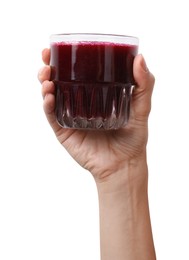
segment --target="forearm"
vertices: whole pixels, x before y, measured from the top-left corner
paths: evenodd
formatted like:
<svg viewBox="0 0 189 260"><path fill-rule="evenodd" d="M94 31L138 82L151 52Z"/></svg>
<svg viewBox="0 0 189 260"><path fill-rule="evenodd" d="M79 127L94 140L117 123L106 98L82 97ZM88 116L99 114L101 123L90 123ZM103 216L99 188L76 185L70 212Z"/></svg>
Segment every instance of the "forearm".
<svg viewBox="0 0 189 260"><path fill-rule="evenodd" d="M126 167L116 178L112 177L112 179L107 182L97 184L99 198L100 220L101 253L101 260L156 260L153 242L149 212L147 189L147 167L144 162L136 167ZM134 176L141 176L135 179L131 178ZM145 171L139 174L135 171ZM130 171L129 173L123 171Z"/></svg>

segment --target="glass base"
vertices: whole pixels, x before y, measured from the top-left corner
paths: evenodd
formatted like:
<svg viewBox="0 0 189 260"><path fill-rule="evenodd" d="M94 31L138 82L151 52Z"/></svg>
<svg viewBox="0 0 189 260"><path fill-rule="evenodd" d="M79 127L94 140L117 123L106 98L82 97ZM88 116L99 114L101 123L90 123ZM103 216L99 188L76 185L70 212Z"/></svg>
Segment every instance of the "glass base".
<svg viewBox="0 0 189 260"><path fill-rule="evenodd" d="M58 123L64 128L87 129L102 129L106 130L113 129L117 129L126 125L128 121L129 117L130 107L130 102L133 88L133 84L113 83L97 83L75 82L59 82L55 82L56 90L56 111L55 111Z"/></svg>

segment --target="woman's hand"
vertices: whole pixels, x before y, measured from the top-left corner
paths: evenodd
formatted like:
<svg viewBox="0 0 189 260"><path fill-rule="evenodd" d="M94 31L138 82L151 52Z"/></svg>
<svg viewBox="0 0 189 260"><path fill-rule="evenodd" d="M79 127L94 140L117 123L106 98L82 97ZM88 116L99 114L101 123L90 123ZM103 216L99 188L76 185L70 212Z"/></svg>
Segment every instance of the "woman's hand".
<svg viewBox="0 0 189 260"><path fill-rule="evenodd" d="M147 184L147 179L148 171L146 159L146 147L148 136L148 118L151 107L151 99L154 83L154 77L147 68L143 57L139 54L134 61L134 75L137 86L134 91L131 106L131 112L129 122L127 126L118 130L99 131L66 129L59 126L55 117L55 89L54 84L50 80L51 69L49 65L50 55L49 49L45 49L42 54L43 61L46 65L39 73L39 79L42 84L42 93L44 100L44 110L47 118L59 141L79 164L92 173L96 181L99 199L100 227L100 234L101 260L131 260L135 259L148 260L156 260L151 227L148 203Z"/></svg>
<svg viewBox="0 0 189 260"><path fill-rule="evenodd" d="M101 182L109 178L113 174L117 173L121 169L141 160L145 160L146 152L146 147L148 135L148 118L151 107L151 99L154 83L154 77L147 68L145 61L142 55L137 56L134 61L134 76L137 86L134 91L131 106L130 118L127 126L118 130L99 131L68 129L60 127L56 120L54 111L55 109L55 87L53 83L50 79L51 69L49 65L50 55L50 49L45 49L42 53L42 58L46 66L40 70L38 77L42 85L42 93L44 100L44 111L48 121L60 143L64 146L73 158L83 167L91 172L97 182Z"/></svg>

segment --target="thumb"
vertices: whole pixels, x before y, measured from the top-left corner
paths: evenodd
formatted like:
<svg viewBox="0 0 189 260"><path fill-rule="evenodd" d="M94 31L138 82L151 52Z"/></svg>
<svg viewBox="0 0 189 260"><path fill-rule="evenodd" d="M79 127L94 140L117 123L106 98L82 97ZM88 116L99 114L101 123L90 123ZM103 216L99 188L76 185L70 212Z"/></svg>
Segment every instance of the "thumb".
<svg viewBox="0 0 189 260"><path fill-rule="evenodd" d="M133 93L131 111L131 115L134 119L139 120L147 120L151 109L151 98L155 81L155 79L152 73L150 72L142 55L141 54L136 56L134 61L133 68L134 77L136 82L136 87Z"/></svg>

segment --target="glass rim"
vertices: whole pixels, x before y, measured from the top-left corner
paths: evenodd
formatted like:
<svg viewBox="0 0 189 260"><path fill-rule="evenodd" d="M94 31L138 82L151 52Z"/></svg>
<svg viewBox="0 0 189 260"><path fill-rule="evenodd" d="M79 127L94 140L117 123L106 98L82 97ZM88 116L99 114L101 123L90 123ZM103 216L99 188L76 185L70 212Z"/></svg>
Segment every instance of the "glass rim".
<svg viewBox="0 0 189 260"><path fill-rule="evenodd" d="M68 43L87 42L104 42L122 44L126 44L139 46L139 38L134 36L124 35L114 34L94 33L61 33L59 34L54 34L50 35L50 42L53 43L70 42Z"/></svg>

